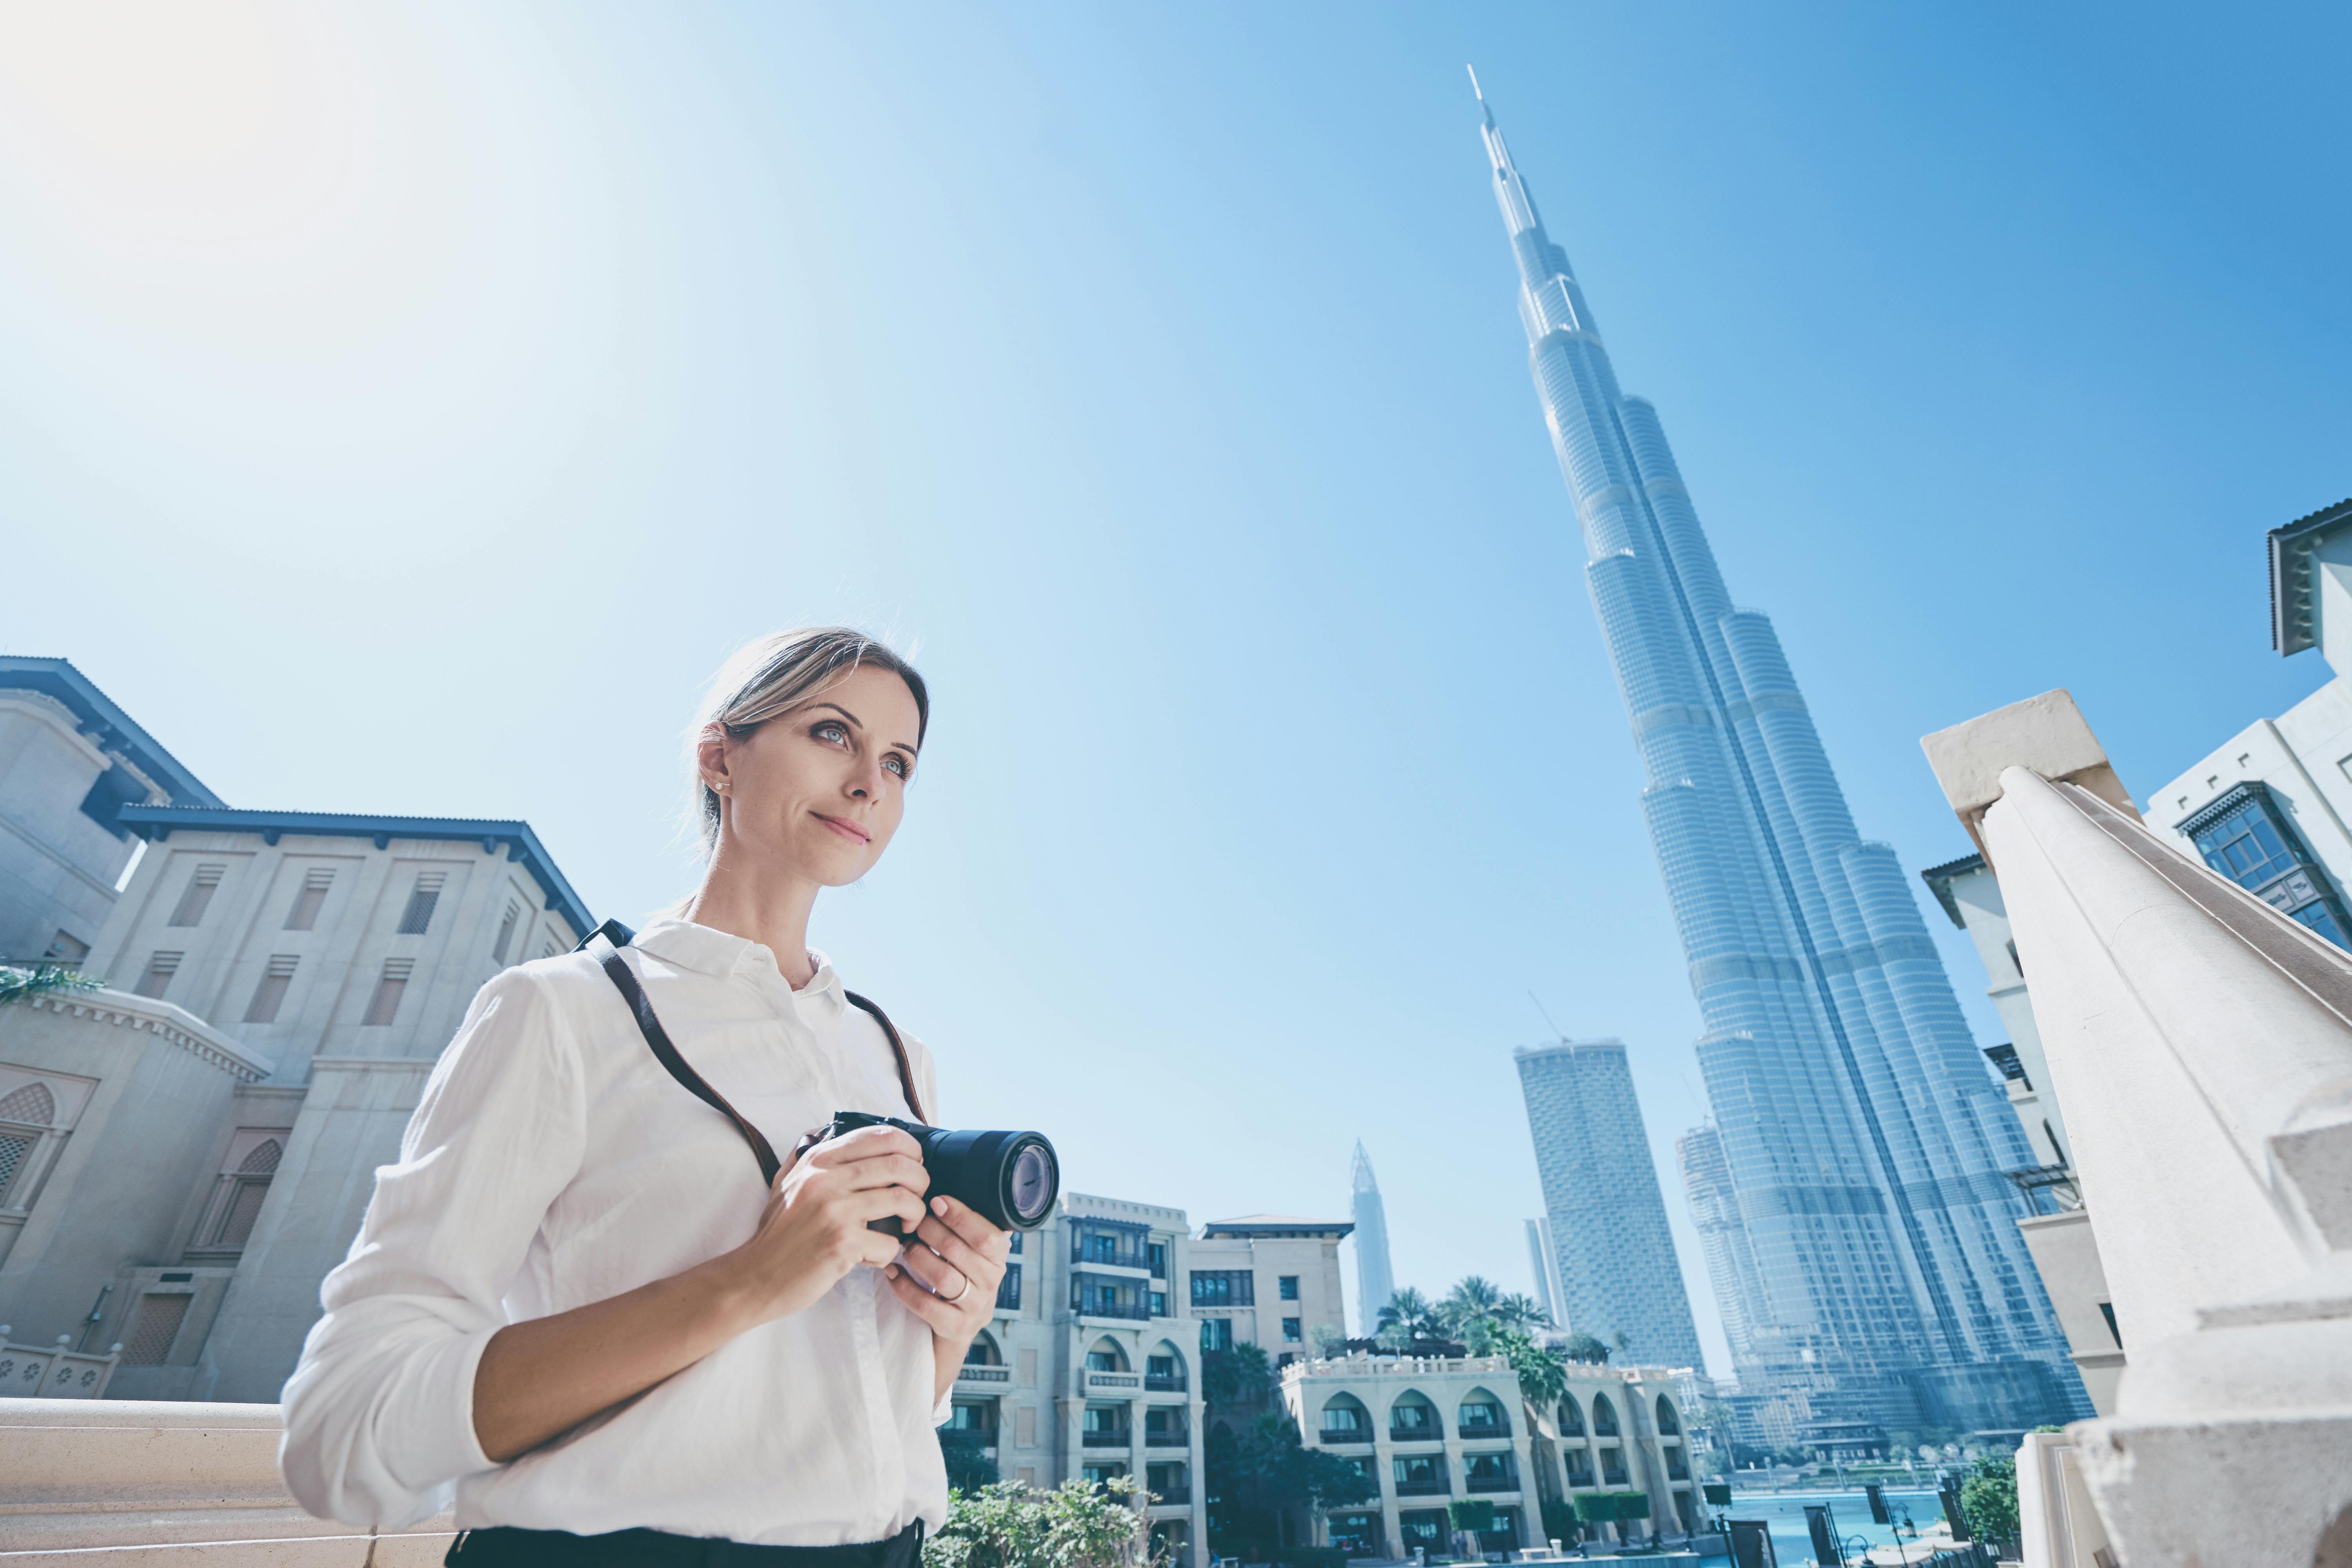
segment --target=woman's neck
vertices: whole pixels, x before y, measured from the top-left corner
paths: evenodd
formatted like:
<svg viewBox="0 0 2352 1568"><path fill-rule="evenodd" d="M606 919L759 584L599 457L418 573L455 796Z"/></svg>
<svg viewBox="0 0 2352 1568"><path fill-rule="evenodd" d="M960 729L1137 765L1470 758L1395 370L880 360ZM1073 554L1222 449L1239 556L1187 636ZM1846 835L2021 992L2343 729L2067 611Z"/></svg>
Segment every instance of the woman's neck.
<svg viewBox="0 0 2352 1568"><path fill-rule="evenodd" d="M814 976L814 967L807 950L808 923L820 884L802 877L747 864L747 856L722 837L700 886L686 907L685 919L761 944L771 951L783 977L796 990L805 987Z"/></svg>

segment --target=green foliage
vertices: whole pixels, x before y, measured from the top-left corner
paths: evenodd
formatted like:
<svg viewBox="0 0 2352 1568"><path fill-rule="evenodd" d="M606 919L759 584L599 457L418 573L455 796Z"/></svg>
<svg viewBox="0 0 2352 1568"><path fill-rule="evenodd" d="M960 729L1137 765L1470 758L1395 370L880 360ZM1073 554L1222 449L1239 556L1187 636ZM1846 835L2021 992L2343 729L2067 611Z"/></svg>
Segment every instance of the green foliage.
<svg viewBox="0 0 2352 1568"><path fill-rule="evenodd" d="M1212 1428L1204 1444L1204 1476L1210 1543L1220 1554L1235 1554L1265 1562L1280 1536L1280 1520L1286 1514L1296 1516L1310 1506L1334 1510L1361 1503L1378 1496L1378 1484L1341 1456L1303 1447L1297 1426L1286 1414L1267 1411L1236 1433L1222 1423Z"/></svg>
<svg viewBox="0 0 2352 1568"><path fill-rule="evenodd" d="M1451 1527L1457 1531L1480 1531L1493 1529L1496 1510L1492 1500L1454 1500L1446 1506Z"/></svg>
<svg viewBox="0 0 2352 1568"><path fill-rule="evenodd" d="M1568 1499L1556 1498L1541 1500L1540 1509L1543 1532L1547 1540L1557 1540L1566 1543L1578 1540L1581 1527L1577 1510Z"/></svg>
<svg viewBox="0 0 2352 1568"><path fill-rule="evenodd" d="M1567 1361L1559 1352L1539 1345L1524 1331L1507 1327L1493 1333L1488 1353L1502 1355L1510 1363L1523 1397L1537 1409L1550 1410L1566 1395L1568 1381Z"/></svg>
<svg viewBox="0 0 2352 1568"><path fill-rule="evenodd" d="M1308 1331L1309 1342L1315 1345L1317 1355L1328 1359L1345 1356L1347 1337L1343 1329L1335 1324L1320 1323L1312 1326Z"/></svg>
<svg viewBox="0 0 2352 1568"><path fill-rule="evenodd" d="M1001 1477L996 1462L984 1452L996 1434L985 1429L940 1428L938 1433L950 1490L971 1492L999 1483Z"/></svg>
<svg viewBox="0 0 2352 1568"><path fill-rule="evenodd" d="M1395 1291L1379 1315L1375 1337L1383 1348L1401 1352L1409 1350L1414 1341L1443 1339L1447 1329L1441 1310L1415 1288L1407 1287Z"/></svg>
<svg viewBox="0 0 2352 1568"><path fill-rule="evenodd" d="M1606 1364L1611 1355L1610 1347L1591 1334L1580 1332L1570 1336L1561 1352L1570 1362L1596 1364Z"/></svg>
<svg viewBox="0 0 2352 1568"><path fill-rule="evenodd" d="M1524 1331L1530 1324L1542 1321L1542 1314L1530 1299L1503 1291L1490 1280L1473 1275L1459 1281L1434 1310L1445 1333L1463 1342L1471 1355L1499 1353L1495 1345L1498 1335L1514 1331Z"/></svg>
<svg viewBox="0 0 2352 1568"><path fill-rule="evenodd" d="M1208 1405L1222 1408L1261 1403L1268 1396L1274 1385L1273 1368L1265 1349L1255 1343L1244 1342L1234 1344L1230 1350L1207 1353L1203 1358L1203 1398Z"/></svg>
<svg viewBox="0 0 2352 1568"><path fill-rule="evenodd" d="M1971 1535L2014 1543L2020 1537L2020 1516L2013 1456L1979 1458L1963 1482L1960 1491L1960 1505Z"/></svg>
<svg viewBox="0 0 2352 1568"><path fill-rule="evenodd" d="M1590 1523L1647 1518L1650 1510L1647 1493L1640 1491L1580 1493L1573 1499L1577 1518Z"/></svg>
<svg viewBox="0 0 2352 1568"><path fill-rule="evenodd" d="M1152 1559L1144 1516L1136 1505L1139 1490L1130 1478L1121 1478L1098 1487L1073 1479L1054 1491L1041 1491L1017 1483L1001 1483L951 1495L948 1521L923 1544L923 1568L1163 1568Z"/></svg>
<svg viewBox="0 0 2352 1568"><path fill-rule="evenodd" d="M37 994L78 993L99 989L103 983L69 967L47 963L26 967L0 964L0 1006Z"/></svg>

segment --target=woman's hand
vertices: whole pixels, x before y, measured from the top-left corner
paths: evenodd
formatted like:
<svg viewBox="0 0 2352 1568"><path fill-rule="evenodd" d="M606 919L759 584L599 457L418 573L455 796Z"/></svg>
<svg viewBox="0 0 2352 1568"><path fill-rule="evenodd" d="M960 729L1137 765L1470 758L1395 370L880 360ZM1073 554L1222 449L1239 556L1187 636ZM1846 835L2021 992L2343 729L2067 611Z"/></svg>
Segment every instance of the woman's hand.
<svg viewBox="0 0 2352 1568"><path fill-rule="evenodd" d="M991 1317L1009 1255L1011 1233L993 1226L957 1198L944 1194L932 1198L919 1226L913 1230L897 1264L883 1270L899 1299L933 1330L940 1392L951 1382L968 1347Z"/></svg>
<svg viewBox="0 0 2352 1568"><path fill-rule="evenodd" d="M928 1180L915 1139L898 1129L873 1126L808 1149L781 1173L753 1237L743 1245L702 1265L601 1302L502 1327L490 1339L477 1367L472 1413L478 1440L488 1458L502 1463L688 1366L750 1328L809 1308L853 1268L890 1266L900 1252L898 1237L866 1228L870 1220L896 1215L906 1227L922 1222Z"/></svg>
<svg viewBox="0 0 2352 1568"><path fill-rule="evenodd" d="M895 1216L907 1233L927 1218L922 1198L929 1180L914 1137L896 1128L875 1125L816 1144L798 1155L781 1172L754 1236L722 1259L747 1300L748 1326L803 1311L857 1265L886 1268L900 1254L899 1237L869 1228L871 1221Z"/></svg>

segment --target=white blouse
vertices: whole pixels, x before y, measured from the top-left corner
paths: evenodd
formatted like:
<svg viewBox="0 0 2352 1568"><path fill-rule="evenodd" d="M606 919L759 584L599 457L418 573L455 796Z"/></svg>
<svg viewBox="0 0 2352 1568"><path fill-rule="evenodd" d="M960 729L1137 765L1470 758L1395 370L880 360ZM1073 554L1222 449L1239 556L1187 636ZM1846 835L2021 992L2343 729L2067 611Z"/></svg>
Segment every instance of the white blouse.
<svg viewBox="0 0 2352 1568"><path fill-rule="evenodd" d="M766 1200L758 1163L736 1130L662 1069L596 957L578 952L511 968L486 984L432 1075L394 1164L383 1167L359 1237L321 1288L325 1310L285 1391L281 1469L310 1511L356 1525L406 1525L455 1504L459 1528L507 1525L591 1534L638 1526L762 1544L819 1545L882 1540L921 1517L937 1529L947 1512L931 1332L869 1268L856 1267L809 1310L754 1328L629 1402L502 1466L485 1457L476 1436L471 1396L479 1355L499 1326L599 1301L704 1262L751 1236ZM814 981L793 992L766 947L683 921L661 921L623 951L678 1052L782 1152L842 1109L908 1116L889 1041L819 954ZM934 1109L930 1054L902 1030L925 1108Z"/></svg>

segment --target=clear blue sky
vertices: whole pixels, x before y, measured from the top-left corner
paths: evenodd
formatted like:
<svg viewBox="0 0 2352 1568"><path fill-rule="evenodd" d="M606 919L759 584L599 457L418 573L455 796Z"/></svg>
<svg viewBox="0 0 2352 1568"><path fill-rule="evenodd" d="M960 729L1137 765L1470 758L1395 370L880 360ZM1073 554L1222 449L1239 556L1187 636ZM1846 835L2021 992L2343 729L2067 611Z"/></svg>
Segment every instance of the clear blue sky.
<svg viewBox="0 0 2352 1568"><path fill-rule="evenodd" d="M2267 650L2263 531L2352 492L2345 21L2331 8L1573 5L16 7L0 16L0 514L11 569L0 650L68 656L236 805L528 817L595 908L634 915L687 888L680 736L696 691L740 640L812 619L864 622L917 652L939 705L907 829L880 871L820 909L818 942L939 1051L950 1119L1048 1129L1079 1189L1185 1206L1194 1217L1341 1209L1351 1140L1365 1139L1386 1187L1400 1279L1434 1289L1470 1270L1528 1288L1519 1223L1539 1202L1508 1048L1543 1037L1531 988L1569 1032L1628 1039L1697 1309L1721 1354L1670 1151L1703 1108L1688 1047L1697 1020L1636 803L1637 766L1585 595L1575 525L1536 409L1463 64L1475 61L1554 232L1572 255L1627 387L1655 399L1738 599L1773 613L1861 824L1917 868L1966 850L1917 752L1919 734L2057 684L2070 687L2139 794L2326 676ZM1999 1039L1973 959L1934 918L1984 1040Z"/></svg>

